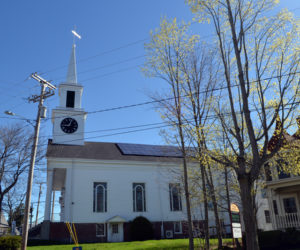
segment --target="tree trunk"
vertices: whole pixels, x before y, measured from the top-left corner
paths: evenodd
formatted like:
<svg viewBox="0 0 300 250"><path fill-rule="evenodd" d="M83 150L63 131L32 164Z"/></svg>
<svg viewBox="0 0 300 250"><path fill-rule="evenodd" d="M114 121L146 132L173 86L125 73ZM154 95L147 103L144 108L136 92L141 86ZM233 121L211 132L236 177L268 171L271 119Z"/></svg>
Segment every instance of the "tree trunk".
<svg viewBox="0 0 300 250"><path fill-rule="evenodd" d="M213 180L212 176L211 171L210 165L208 165L208 170L209 178L208 182L210 187L210 192L213 204L215 220L216 229L217 233L218 243L218 249L222 249L222 236L220 222L218 210L218 207L215 192Z"/></svg>
<svg viewBox="0 0 300 250"><path fill-rule="evenodd" d="M2 193L0 196L0 217L2 213L2 209L3 211L2 207L3 199L4 197Z"/></svg>
<svg viewBox="0 0 300 250"><path fill-rule="evenodd" d="M202 187L204 202L204 210L205 218L204 225L205 243L206 249L209 249L210 245L209 238L210 238L209 231L208 212L208 208L207 193L205 177L205 166L201 163L200 162L201 177L202 183Z"/></svg>
<svg viewBox="0 0 300 250"><path fill-rule="evenodd" d="M250 175L242 175L244 176L239 176L238 181L239 181L241 198L242 202L243 210L243 215L244 225L246 229L247 233L246 234L246 249L249 250L259 250L259 246L258 242L257 231L256 223L255 212L253 208L253 198L252 193L253 183L250 179Z"/></svg>
<svg viewBox="0 0 300 250"><path fill-rule="evenodd" d="M233 243L233 247L234 245L233 233L232 224L232 218L231 211L230 207L231 207L230 195L228 181L228 173L227 166L225 166L225 179L226 195L227 201L228 215L230 219L230 231L232 235Z"/></svg>
<svg viewBox="0 0 300 250"><path fill-rule="evenodd" d="M194 250L193 232L192 225L191 207L190 204L190 197L188 183L187 165L186 157L184 152L183 166L184 168L184 186L186 202L187 213L188 221L189 242L189 248L190 250Z"/></svg>

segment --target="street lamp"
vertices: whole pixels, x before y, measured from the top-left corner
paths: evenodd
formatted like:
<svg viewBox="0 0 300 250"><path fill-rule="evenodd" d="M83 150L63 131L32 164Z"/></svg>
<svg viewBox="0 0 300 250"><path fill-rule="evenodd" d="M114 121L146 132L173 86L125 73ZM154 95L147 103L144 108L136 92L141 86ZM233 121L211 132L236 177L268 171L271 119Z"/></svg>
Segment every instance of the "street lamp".
<svg viewBox="0 0 300 250"><path fill-rule="evenodd" d="M8 115L15 116L16 114L11 111L5 111L4 113Z"/></svg>
<svg viewBox="0 0 300 250"><path fill-rule="evenodd" d="M22 120L23 120L25 121L33 127L35 127L34 123L33 125L33 120L31 120L20 115L13 112L9 110L6 110L4 113L7 115L19 117L21 121ZM43 116L42 118L44 118Z"/></svg>

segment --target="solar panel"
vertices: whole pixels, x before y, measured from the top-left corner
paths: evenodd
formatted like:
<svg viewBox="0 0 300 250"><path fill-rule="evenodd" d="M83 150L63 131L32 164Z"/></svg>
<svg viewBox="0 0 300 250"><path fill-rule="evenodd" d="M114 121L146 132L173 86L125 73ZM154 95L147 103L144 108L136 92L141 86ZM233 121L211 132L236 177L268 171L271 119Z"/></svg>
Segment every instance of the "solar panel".
<svg viewBox="0 0 300 250"><path fill-rule="evenodd" d="M151 145L139 144L120 143L116 143L123 155L134 155L147 156L168 157L182 157L182 153L178 147L172 146Z"/></svg>

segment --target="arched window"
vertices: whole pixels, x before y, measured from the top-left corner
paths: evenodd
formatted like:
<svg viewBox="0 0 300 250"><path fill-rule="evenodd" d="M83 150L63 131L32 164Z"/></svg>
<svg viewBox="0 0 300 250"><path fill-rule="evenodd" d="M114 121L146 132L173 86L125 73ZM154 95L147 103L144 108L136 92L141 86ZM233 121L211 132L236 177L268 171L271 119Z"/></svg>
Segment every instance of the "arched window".
<svg viewBox="0 0 300 250"><path fill-rule="evenodd" d="M136 212L142 212L146 211L145 193L145 184L143 183L133 183L133 211Z"/></svg>
<svg viewBox="0 0 300 250"><path fill-rule="evenodd" d="M180 184L176 184L170 183L169 185L170 203L170 210L173 211L181 211L182 209L181 199L180 188Z"/></svg>
<svg viewBox="0 0 300 250"><path fill-rule="evenodd" d="M93 202L94 200L93 211L96 212L106 212L107 210L107 184L105 183L94 183L94 197Z"/></svg>

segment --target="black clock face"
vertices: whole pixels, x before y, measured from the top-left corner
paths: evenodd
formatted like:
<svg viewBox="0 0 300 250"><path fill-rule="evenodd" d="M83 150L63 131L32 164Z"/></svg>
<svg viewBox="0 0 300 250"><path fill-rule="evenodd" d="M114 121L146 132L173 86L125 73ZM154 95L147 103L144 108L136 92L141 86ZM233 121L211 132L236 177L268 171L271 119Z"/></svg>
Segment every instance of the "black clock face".
<svg viewBox="0 0 300 250"><path fill-rule="evenodd" d="M72 118L67 118L63 119L60 125L63 132L68 133L68 134L73 133L77 130L78 126L78 124L76 120Z"/></svg>

